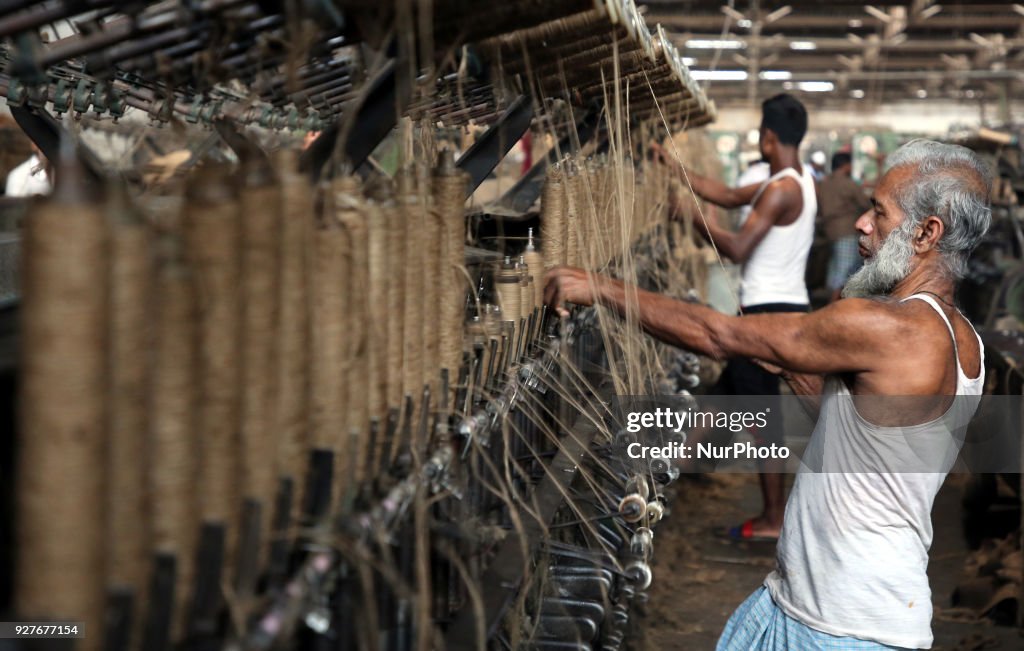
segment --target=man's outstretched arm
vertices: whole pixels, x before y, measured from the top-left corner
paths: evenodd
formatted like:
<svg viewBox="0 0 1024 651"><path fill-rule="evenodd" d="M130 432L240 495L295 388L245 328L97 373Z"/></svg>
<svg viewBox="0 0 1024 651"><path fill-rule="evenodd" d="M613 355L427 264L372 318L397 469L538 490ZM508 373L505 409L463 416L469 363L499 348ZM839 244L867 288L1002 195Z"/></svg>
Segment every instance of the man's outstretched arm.
<svg viewBox="0 0 1024 651"><path fill-rule="evenodd" d="M689 186L698 197L724 208L737 208L749 204L753 199L761 185L757 183L741 187L732 188L717 180L697 173L691 170L685 170L680 162L669 152L656 143L651 143L651 147L657 158L664 162L675 173L685 186Z"/></svg>
<svg viewBox="0 0 1024 651"><path fill-rule="evenodd" d="M559 310L564 302L587 305L599 302L622 315L632 313L646 332L667 343L692 350L713 358L748 357L762 360L794 373L818 374L871 371L889 352L902 333L902 327L884 306L873 301L858 299L843 300L811 314L788 313L762 314L740 317L728 316L702 305L687 303L627 285L620 281L572 268L560 267L548 271L545 278L545 302Z"/></svg>
<svg viewBox="0 0 1024 651"><path fill-rule="evenodd" d="M791 206L793 198L781 184L777 182L766 189L738 231L732 231L723 227L719 224L716 211L708 210L693 218L694 225L703 236L712 242L721 255L736 263L743 263L747 261L757 246ZM674 211L678 207L673 205Z"/></svg>

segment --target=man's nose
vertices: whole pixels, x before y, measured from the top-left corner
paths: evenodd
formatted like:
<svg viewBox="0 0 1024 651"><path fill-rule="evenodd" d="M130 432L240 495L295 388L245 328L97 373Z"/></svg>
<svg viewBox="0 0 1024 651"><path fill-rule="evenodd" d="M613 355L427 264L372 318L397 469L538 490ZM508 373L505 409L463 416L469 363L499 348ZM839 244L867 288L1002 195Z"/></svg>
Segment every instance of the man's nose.
<svg viewBox="0 0 1024 651"><path fill-rule="evenodd" d="M870 235L873 231L873 225L870 217L871 213L870 209L859 217L855 223L855 228L862 234L866 236Z"/></svg>

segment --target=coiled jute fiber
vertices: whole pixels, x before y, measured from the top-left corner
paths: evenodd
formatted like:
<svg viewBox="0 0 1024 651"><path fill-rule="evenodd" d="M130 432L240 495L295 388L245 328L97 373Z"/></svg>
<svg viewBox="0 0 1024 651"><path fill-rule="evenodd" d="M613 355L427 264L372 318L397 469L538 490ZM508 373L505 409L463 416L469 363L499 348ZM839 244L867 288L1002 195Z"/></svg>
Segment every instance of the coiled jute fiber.
<svg viewBox="0 0 1024 651"><path fill-rule="evenodd" d="M103 546L105 459L104 437L106 298L107 257L105 220L98 206L87 201L79 169L61 164L57 176L59 182L52 198L32 204L26 219L23 258L25 262L21 310L22 354L21 360L19 468L16 538L19 552L14 585L17 611L22 619L49 618L84 621L89 630L101 631L104 570ZM82 641L82 650L100 649L101 636L94 635Z"/></svg>
<svg viewBox="0 0 1024 651"><path fill-rule="evenodd" d="M346 353L343 371L345 376L346 406L346 433L354 431L366 433L369 423L368 407L369 395L368 379L369 335L368 331L369 301L368 236L364 201L358 176L341 176L332 182L336 220L347 233L348 245L345 251L347 258L347 271L345 275L347 307L344 314L344 328L346 343ZM346 436L339 447L345 460L357 451L351 449L351 436Z"/></svg>
<svg viewBox="0 0 1024 651"><path fill-rule="evenodd" d="M200 510L198 488L201 450L198 432L198 316L193 275L185 260L184 246L178 233L167 232L157 238L158 267L156 285L156 345L153 358L153 378L150 387L150 432L145 460L149 467L148 483L152 521L153 551L172 554L177 557L175 637L181 634L186 594L190 595ZM229 505L224 497L219 497L219 509L227 509Z"/></svg>
<svg viewBox="0 0 1024 651"><path fill-rule="evenodd" d="M347 271L349 240L348 233L337 219L332 192L328 182L323 182L318 189L323 198L323 206L318 212L313 233L313 255L310 280L311 316L310 364L311 370L311 443L313 447L338 451L345 427L345 384L346 334L344 330L346 305Z"/></svg>
<svg viewBox="0 0 1024 651"><path fill-rule="evenodd" d="M145 462L145 434L148 424L147 391L150 379L154 316L155 264L153 234L148 224L133 207L123 187L117 184L109 188L106 209L109 232L109 333L107 426L108 430L107 545L108 552L107 575L108 586L131 590L138 600L144 592L148 575L148 556L150 541L149 516L145 491L148 467Z"/></svg>
<svg viewBox="0 0 1024 651"><path fill-rule="evenodd" d="M405 273L404 309L403 394L413 396L414 405L418 403L422 392L424 375L423 356L424 309L423 304L424 271L423 266L423 249L421 245L425 223L424 207L418 192L413 170L404 170L399 174L397 191L400 210L405 228L405 241L406 245L403 269ZM412 414L405 414L409 419Z"/></svg>
<svg viewBox="0 0 1024 651"><path fill-rule="evenodd" d="M397 407L402 404L403 394L404 372L403 362L404 348L405 281L404 270L406 245L404 215L397 202L392 200L381 202L381 215L387 228L387 258L397 274L389 280L387 292L387 309L388 317L386 322L387 338L386 370L387 374L386 400L389 407Z"/></svg>
<svg viewBox="0 0 1024 651"><path fill-rule="evenodd" d="M368 272L368 354L367 367L368 413L370 420L376 420L378 424L384 422L387 412L388 369L387 362L390 329L383 324L388 324L389 289L392 279L390 273L393 264L388 255L390 231L384 210L377 201L382 197L379 187L373 196L374 202L365 202L367 232ZM369 450L370 436L365 436L367 449L363 460L374 468L378 467L383 436L377 436L375 449ZM360 478L364 477L361 470Z"/></svg>
<svg viewBox="0 0 1024 651"><path fill-rule="evenodd" d="M464 309L467 286L463 269L465 261L465 196L469 181L468 175L456 168L450 154L443 152L433 178L434 208L440 219L441 245L441 267L437 281L441 291L439 323L440 337L440 348L439 363L441 367L449 372L450 405L454 396L456 375L462 363Z"/></svg>
<svg viewBox="0 0 1024 651"><path fill-rule="evenodd" d="M242 297L241 348L241 401L240 454L242 461L241 473L243 494L262 503L269 514L275 491L275 460L280 432L274 425L275 358L274 353L279 311L279 258L282 228L282 203L281 190L273 171L266 160L243 161L240 171L241 183L241 246L242 250L241 273Z"/></svg>
<svg viewBox="0 0 1024 651"><path fill-rule="evenodd" d="M279 437L278 460L278 474L298 482L305 472L309 442L308 416L310 395L309 359L309 274L314 202L314 190L307 175L298 172L298 153L293 150L280 150L275 155L274 162L281 185L283 222L281 227L279 281L279 322L275 355L277 362L276 406L274 423Z"/></svg>
<svg viewBox="0 0 1024 651"><path fill-rule="evenodd" d="M241 267L241 214L230 167L219 165L208 165L189 177L182 219L186 256L192 269L199 323L199 404L198 408L199 480L203 520L233 525L237 519L242 491L239 452L240 401Z"/></svg>
<svg viewBox="0 0 1024 651"><path fill-rule="evenodd" d="M541 199L541 234L543 245L544 262L547 268L566 264L566 242L565 195L562 170L555 166L550 166L547 171Z"/></svg>

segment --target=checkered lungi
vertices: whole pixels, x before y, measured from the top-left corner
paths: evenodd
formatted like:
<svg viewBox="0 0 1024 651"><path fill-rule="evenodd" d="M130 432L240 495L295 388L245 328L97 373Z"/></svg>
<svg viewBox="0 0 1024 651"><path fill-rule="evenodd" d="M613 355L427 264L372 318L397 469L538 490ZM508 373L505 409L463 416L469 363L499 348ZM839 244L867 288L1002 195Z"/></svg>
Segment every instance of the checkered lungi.
<svg viewBox="0 0 1024 651"><path fill-rule="evenodd" d="M861 267L863 261L858 252L858 236L854 235L841 238L833 243L827 274L827 285L829 289L834 291L842 288L849 277Z"/></svg>
<svg viewBox="0 0 1024 651"><path fill-rule="evenodd" d="M717 644L716 651L812 651L816 650L831 651L891 651L897 648L870 641L849 637L838 637L809 628L786 614L774 603L766 587L761 586L739 606L730 618Z"/></svg>

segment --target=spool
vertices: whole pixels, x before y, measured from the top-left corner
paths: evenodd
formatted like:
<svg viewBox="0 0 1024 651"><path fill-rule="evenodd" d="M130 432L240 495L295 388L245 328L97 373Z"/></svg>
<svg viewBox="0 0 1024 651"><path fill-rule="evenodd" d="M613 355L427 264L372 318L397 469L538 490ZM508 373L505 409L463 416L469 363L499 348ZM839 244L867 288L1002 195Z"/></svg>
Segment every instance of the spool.
<svg viewBox="0 0 1024 651"><path fill-rule="evenodd" d="M405 228L405 266L404 291L403 395L412 395L414 404L418 403L423 387L423 339L424 327L423 288L424 278L422 241L424 226L423 206L416 192L415 179L411 170L403 170L398 177L398 200Z"/></svg>
<svg viewBox="0 0 1024 651"><path fill-rule="evenodd" d="M517 263L517 269L520 279L519 308L520 308L520 319L526 319L532 314L534 307L533 303L534 299L533 277L530 272L524 256L520 255Z"/></svg>
<svg viewBox="0 0 1024 651"><path fill-rule="evenodd" d="M346 358L345 301L349 239L347 232L338 221L329 184L323 183L319 189L324 201L313 231L312 263L310 284L311 314L310 364L311 370L311 443L314 448L331 450L337 452L346 421L344 397L347 380L343 371Z"/></svg>
<svg viewBox="0 0 1024 651"><path fill-rule="evenodd" d="M656 500L657 501L648 502L646 509L648 520L651 525L655 524L663 518L665 510L664 506L661 502Z"/></svg>
<svg viewBox="0 0 1024 651"><path fill-rule="evenodd" d="M633 493L623 497L618 506L618 511L623 520L628 523L635 523L640 521L645 517L647 503L646 499L639 494Z"/></svg>
<svg viewBox="0 0 1024 651"><path fill-rule="evenodd" d="M332 183L336 219L348 235L347 256L347 271L345 275L347 306L344 316L344 328L346 343L345 361L341 371L345 377L346 407L346 432L366 433L369 425L368 403L369 399L368 377L369 363L369 300L368 237L364 202L358 177L344 176L335 179ZM342 451L342 459L349 459L348 455L358 454L351 446L352 438L349 434L337 448Z"/></svg>
<svg viewBox="0 0 1024 651"><path fill-rule="evenodd" d="M521 317L520 310L520 276L510 256L505 256L504 261L495 275L495 289L501 313L501 320L517 323Z"/></svg>
<svg viewBox="0 0 1024 651"><path fill-rule="evenodd" d="M152 515L153 551L175 555L177 562L175 613L182 614L191 591L200 509L198 486L211 486L219 477L200 477L200 469L207 474L222 469L225 475L234 467L230 462L233 456L217 459L219 466L196 460L204 455L198 435L198 362L199 331L194 278L185 262L182 242L179 233L164 233L157 240L158 262L156 301L156 347L153 360L153 378L149 400L151 425L147 456L150 506ZM204 502L213 500L222 513L230 507L224 495L204 495ZM184 622L182 617L176 615L173 627L174 637L180 637ZM233 489L232 476L228 475L224 484ZM217 513L203 509L204 515ZM233 454L232 447L224 453Z"/></svg>
<svg viewBox="0 0 1024 651"><path fill-rule="evenodd" d="M578 170L574 170L568 175L564 186L566 194L566 206L565 227L566 231L565 248L565 264L576 267L580 266L580 231L584 217L582 184L583 180L581 174Z"/></svg>
<svg viewBox="0 0 1024 651"><path fill-rule="evenodd" d="M375 202L365 205L367 230L369 322L373 327L369 341L368 372L367 376L369 417L383 423L387 414L387 357L389 346L389 327L379 327L389 320L389 254L389 225L382 208ZM376 450L373 458L377 458Z"/></svg>
<svg viewBox="0 0 1024 651"><path fill-rule="evenodd" d="M448 152L443 152L439 157L439 164L434 176L434 204L441 221L442 239L442 266L439 281L441 287L440 344L440 366L449 370L449 378L455 379L462 360L464 309L466 294L466 283L463 271L465 256L465 219L464 210L466 189L468 185L468 175L455 167L453 159ZM450 385L454 393L454 381Z"/></svg>
<svg viewBox="0 0 1024 651"><path fill-rule="evenodd" d="M279 431L274 425L273 405L275 385L275 358L274 354L279 306L279 268L282 228L282 196L273 171L265 161L244 161L241 170L242 191L240 207L245 218L241 221L242 270L241 385L241 428L242 488L245 496L259 501L269 513L275 494L275 456L278 450Z"/></svg>
<svg viewBox="0 0 1024 651"><path fill-rule="evenodd" d="M404 215L395 201L387 201L381 204L381 213L387 228L387 259L393 261L396 269L403 269L399 276L390 278L387 290L387 306L388 318L385 326L387 334L386 369L386 399L388 407L395 408L402 404L404 379L403 358L405 342L404 329L405 303L405 272L399 262L406 263L406 248Z"/></svg>
<svg viewBox="0 0 1024 651"><path fill-rule="evenodd" d="M565 264L566 229L565 214L565 198L561 171L556 164L548 168L542 193L541 218L541 232L544 243L544 261L548 268Z"/></svg>
<svg viewBox="0 0 1024 651"><path fill-rule="evenodd" d="M297 171L298 155L294 150L282 150L276 153L274 160L281 183L283 222L281 232L279 279L279 324L276 350L277 372L275 427L279 435L278 474L296 480L304 476L309 439L307 422L310 396L309 359L309 274L314 192L307 175Z"/></svg>
<svg viewBox="0 0 1024 651"><path fill-rule="evenodd" d="M189 178L182 220L186 256L193 271L199 335L197 428L190 436L196 437L196 444L188 447L191 458L173 464L184 478L193 474L192 466L198 463L198 484L187 487L179 486L180 479L162 478L170 484L170 494L186 491L191 502L199 501L199 509L192 503L187 508L200 510L203 523L224 523L229 563L232 559L246 459L240 457L240 445L242 380L240 359L241 351L242 303L241 268L242 259L241 213L230 168L220 165L209 165ZM198 524L194 512L186 515L182 512L175 515L184 519L189 531L177 533L179 545L176 629L182 631L188 617L186 605L193 592ZM162 443L163 454L179 455L183 450L170 450L176 444L169 440Z"/></svg>
<svg viewBox="0 0 1024 651"><path fill-rule="evenodd" d="M533 228L528 228L528 241L526 249L523 255L529 273L532 277L532 284L534 295L533 308L540 307L543 303L543 295L544 285L543 281L544 269L544 259L540 252L536 249L533 232Z"/></svg>
<svg viewBox="0 0 1024 651"><path fill-rule="evenodd" d="M423 206L424 226L421 240L416 244L421 247L423 288L422 292L423 320L423 377L420 384L430 386L431 396L437 396L440 378L440 344L442 316L441 311L443 256L443 220L435 205L431 187L424 184L421 188Z"/></svg>
<svg viewBox="0 0 1024 651"><path fill-rule="evenodd" d="M64 143L55 194L48 200L32 204L25 226L23 292L21 307L21 364L18 495L16 538L19 554L15 570L14 595L19 616L26 620L46 618L84 621L88 631L102 631L103 611L104 553L103 541L105 465L104 435L106 303L106 225L98 206L88 202L79 166L65 163L73 154ZM92 635L83 640L80 648L92 651L101 648L102 636Z"/></svg>
<svg viewBox="0 0 1024 651"><path fill-rule="evenodd" d="M199 365L198 448L199 478L198 492L202 497L202 516L205 521L236 523L240 493L240 466L238 458L241 372L239 366L241 314L241 219L229 168L219 165L209 165L190 177L182 217L185 251L192 268L199 321Z"/></svg>
<svg viewBox="0 0 1024 651"><path fill-rule="evenodd" d="M146 586L150 537L145 491L147 474L145 436L148 423L147 389L150 379L150 355L152 340L154 274L153 241L147 224L132 207L123 187L115 184L109 190L107 209L110 249L108 394L107 413L109 469L107 491L107 547L109 551L107 567L107 585L120 590L129 589L138 601Z"/></svg>

